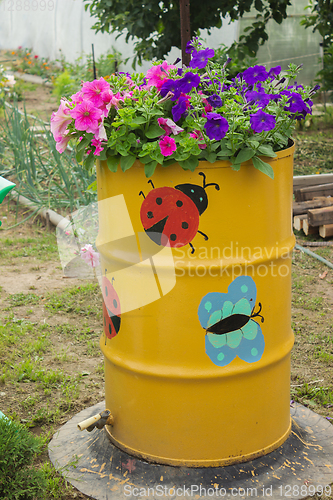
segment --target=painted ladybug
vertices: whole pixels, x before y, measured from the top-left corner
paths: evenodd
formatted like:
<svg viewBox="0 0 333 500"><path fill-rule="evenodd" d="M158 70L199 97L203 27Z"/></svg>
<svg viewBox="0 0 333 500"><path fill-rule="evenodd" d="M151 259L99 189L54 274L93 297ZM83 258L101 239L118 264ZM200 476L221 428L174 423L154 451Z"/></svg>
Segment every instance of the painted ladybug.
<svg viewBox="0 0 333 500"><path fill-rule="evenodd" d="M206 177L203 172L199 172L199 175L203 176L203 187L193 184L181 184L174 187L169 187L155 188L152 181L147 181L152 184L153 190L145 197L141 190L139 194L144 196L144 200L141 207L140 216L142 224L148 236L156 243L160 245L178 248L190 244L193 254L194 248L191 242L197 232L203 235L206 241L209 237L198 230L199 224L199 217L206 209L208 205L208 198L205 189L209 186L215 186L216 191L220 189L219 185L215 183L206 184Z"/></svg>
<svg viewBox="0 0 333 500"><path fill-rule="evenodd" d="M104 332L107 338L111 338L115 337L118 333L120 328L121 320L121 314L120 303L119 298L113 286L107 278L103 275L102 280L103 309L103 314Z"/></svg>

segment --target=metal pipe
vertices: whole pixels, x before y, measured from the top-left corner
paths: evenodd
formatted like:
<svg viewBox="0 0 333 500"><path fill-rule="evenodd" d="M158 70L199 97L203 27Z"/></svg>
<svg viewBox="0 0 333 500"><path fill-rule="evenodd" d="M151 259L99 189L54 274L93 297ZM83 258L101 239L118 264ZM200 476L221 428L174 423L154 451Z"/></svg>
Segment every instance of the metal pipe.
<svg viewBox="0 0 333 500"><path fill-rule="evenodd" d="M114 423L114 418L111 414L110 410L105 410L79 423L77 426L81 431L86 430L90 432L96 427L99 429L103 428L106 425L113 425Z"/></svg>
<svg viewBox="0 0 333 500"><path fill-rule="evenodd" d="M295 248L307 254L308 255L313 257L320 261L332 269L333 269L333 263L332 263L326 259L308 249L297 244L296 243Z"/></svg>

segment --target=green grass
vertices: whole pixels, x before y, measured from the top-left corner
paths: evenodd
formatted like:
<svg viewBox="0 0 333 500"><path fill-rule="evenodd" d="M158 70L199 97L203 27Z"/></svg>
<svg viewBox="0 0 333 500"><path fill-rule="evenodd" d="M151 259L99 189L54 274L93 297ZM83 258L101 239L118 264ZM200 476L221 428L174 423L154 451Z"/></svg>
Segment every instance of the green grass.
<svg viewBox="0 0 333 500"><path fill-rule="evenodd" d="M67 289L61 293L57 292L48 294L45 303L45 307L49 312L53 313L57 312L70 313L86 316L95 316L101 319L101 295L99 285L90 283L82 286Z"/></svg>
<svg viewBox="0 0 333 500"><path fill-rule="evenodd" d="M8 238L0 240L0 254L1 260L6 259L12 260L12 259L24 257L28 257L37 259L42 262L58 258L58 249L55 235L52 233L45 233L47 234L42 234L37 237L29 237L23 238L19 237L15 238Z"/></svg>

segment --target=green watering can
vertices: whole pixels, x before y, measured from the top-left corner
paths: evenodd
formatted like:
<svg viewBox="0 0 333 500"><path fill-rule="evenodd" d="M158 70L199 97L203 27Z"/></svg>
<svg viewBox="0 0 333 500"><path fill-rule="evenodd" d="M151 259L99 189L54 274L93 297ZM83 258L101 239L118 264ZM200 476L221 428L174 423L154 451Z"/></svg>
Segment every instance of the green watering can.
<svg viewBox="0 0 333 500"><path fill-rule="evenodd" d="M15 186L15 184L0 176L0 203L2 203L5 197ZM0 220L0 227L1 225L2 224Z"/></svg>

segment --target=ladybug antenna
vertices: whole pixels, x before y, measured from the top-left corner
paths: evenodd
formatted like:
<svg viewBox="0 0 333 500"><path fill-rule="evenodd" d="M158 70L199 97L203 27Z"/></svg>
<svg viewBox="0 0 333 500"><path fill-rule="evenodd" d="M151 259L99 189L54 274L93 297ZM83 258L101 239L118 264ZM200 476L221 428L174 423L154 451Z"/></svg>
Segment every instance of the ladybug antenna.
<svg viewBox="0 0 333 500"><path fill-rule="evenodd" d="M220 186L216 183L210 183L206 184L206 176L203 172L199 172L199 175L203 176L203 188L206 189L206 187L211 186L215 186L215 188L216 190L220 190Z"/></svg>
<svg viewBox="0 0 333 500"><path fill-rule="evenodd" d="M106 277L107 270L105 267L105 275Z"/></svg>
<svg viewBox="0 0 333 500"><path fill-rule="evenodd" d="M115 278L113 277L112 276L111 283L113 286L113 281L115 281Z"/></svg>
<svg viewBox="0 0 333 500"><path fill-rule="evenodd" d="M150 180L147 182L151 184L153 189L155 189L155 187L152 180Z"/></svg>

